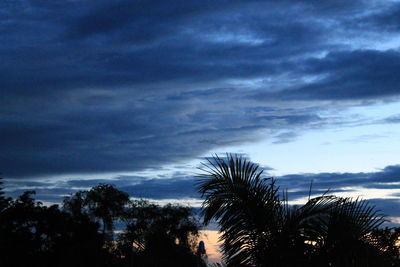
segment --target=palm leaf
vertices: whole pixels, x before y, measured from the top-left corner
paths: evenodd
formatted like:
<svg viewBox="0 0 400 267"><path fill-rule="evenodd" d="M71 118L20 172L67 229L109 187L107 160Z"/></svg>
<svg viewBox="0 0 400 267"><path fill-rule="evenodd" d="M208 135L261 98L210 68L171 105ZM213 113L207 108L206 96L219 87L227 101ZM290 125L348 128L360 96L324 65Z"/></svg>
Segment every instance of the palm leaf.
<svg viewBox="0 0 400 267"><path fill-rule="evenodd" d="M256 250L265 245L265 236L276 229L281 206L278 194L278 190L273 179L261 179L262 172L257 165L237 156L227 155L226 160L216 156L208 160L208 164L204 164L202 169L204 173L200 177L200 181L198 184L198 189L204 199L203 208L204 222L208 223L213 219L217 221L220 225L222 234L221 238L224 242L222 246L227 264L230 265L250 265L255 262Z"/></svg>

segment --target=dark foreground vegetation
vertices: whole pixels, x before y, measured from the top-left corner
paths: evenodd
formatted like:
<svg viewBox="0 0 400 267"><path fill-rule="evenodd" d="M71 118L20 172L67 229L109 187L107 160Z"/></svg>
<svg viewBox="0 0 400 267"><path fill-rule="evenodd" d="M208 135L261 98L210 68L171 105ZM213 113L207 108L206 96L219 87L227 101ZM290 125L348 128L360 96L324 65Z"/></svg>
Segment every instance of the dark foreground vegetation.
<svg viewBox="0 0 400 267"><path fill-rule="evenodd" d="M222 251L226 266L334 266L339 267L400 266L399 247L400 228L382 228L385 218L366 202L356 199L342 198L327 194L310 199L303 206L290 206L286 197L282 197L272 178L263 178L258 166L239 157L228 155L227 158L214 157L205 164L198 181L198 189L204 199L202 215L206 224L213 220L219 224L222 235ZM110 185L101 184L87 191L80 191L65 198L61 207L57 205L45 206L33 198L34 192L27 191L16 199L5 198L0 179L0 266L11 267L30 266L34 267L107 266L177 266L194 267L206 265L196 251L200 226L190 208L174 205L159 206L143 200L131 201L127 194ZM116 231L115 223L122 225L122 231Z"/></svg>
<svg viewBox="0 0 400 267"><path fill-rule="evenodd" d="M286 197L282 198L273 178L264 178L257 165L235 156L228 155L224 159L215 157L205 164L198 189L205 199L203 214L206 223L213 219L219 223L223 242L223 256L228 266L274 266L278 267L301 266L335 266L339 267L356 266L400 266L399 255L399 246L400 228L379 228L386 221L376 210L365 201L348 198L342 198L327 194L309 199L307 203L301 206L289 206Z"/></svg>
<svg viewBox="0 0 400 267"><path fill-rule="evenodd" d="M33 199L34 192L26 192L16 199L5 198L1 189L0 198L0 267L69 267L134 266L204 266L202 259L194 254L199 228L199 224L191 213L191 209L187 207L168 205L162 207L143 201L130 201L127 194L110 185L103 184L86 191L81 191L65 198L61 208L56 205L47 207ZM117 221L126 227L121 234L113 234L114 224Z"/></svg>

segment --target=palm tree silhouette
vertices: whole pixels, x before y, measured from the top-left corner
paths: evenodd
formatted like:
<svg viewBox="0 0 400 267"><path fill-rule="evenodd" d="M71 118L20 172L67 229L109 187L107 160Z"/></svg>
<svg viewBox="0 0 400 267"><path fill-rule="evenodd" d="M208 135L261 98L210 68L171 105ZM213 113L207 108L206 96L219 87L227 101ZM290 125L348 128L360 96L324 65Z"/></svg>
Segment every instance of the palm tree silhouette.
<svg viewBox="0 0 400 267"><path fill-rule="evenodd" d="M227 266L384 266L382 265L369 265L375 261L380 262L381 251L374 245L376 240L369 234L384 222L384 218L372 207L365 201L342 198L326 194L310 199L303 206L289 206L287 199L281 199L278 188L273 178L264 178L258 165L246 160L239 156L227 154L227 158L221 158L216 155L203 164L202 173L199 177L198 190L204 199L203 206L203 216L206 224L215 219L220 226L223 256Z"/></svg>

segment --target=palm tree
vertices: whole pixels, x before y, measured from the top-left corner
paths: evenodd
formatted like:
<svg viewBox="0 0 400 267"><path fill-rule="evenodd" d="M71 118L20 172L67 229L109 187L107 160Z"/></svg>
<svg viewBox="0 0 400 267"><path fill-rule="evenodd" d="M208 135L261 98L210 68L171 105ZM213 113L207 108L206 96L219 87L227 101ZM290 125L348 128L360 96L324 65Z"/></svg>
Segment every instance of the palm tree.
<svg viewBox="0 0 400 267"><path fill-rule="evenodd" d="M385 221L382 216L364 201L341 198L325 194L315 198L310 198L307 203L300 207L288 205L287 199L282 200L274 179L262 177L262 170L254 163L235 155L227 155L226 159L215 156L202 165L202 173L199 177L198 189L204 199L203 206L203 216L206 224L215 219L220 226L223 255L224 259L228 266L359 266L354 264L358 262L357 257L364 252L374 248L370 233ZM357 244L357 248L344 251L337 249L344 244L353 246ZM334 254L339 252L343 254L344 258Z"/></svg>

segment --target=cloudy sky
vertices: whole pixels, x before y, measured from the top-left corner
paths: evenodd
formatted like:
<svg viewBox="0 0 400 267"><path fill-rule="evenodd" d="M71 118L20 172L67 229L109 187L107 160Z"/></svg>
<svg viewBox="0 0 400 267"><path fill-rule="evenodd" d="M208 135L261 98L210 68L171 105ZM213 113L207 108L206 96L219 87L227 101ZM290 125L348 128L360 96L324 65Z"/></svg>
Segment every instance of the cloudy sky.
<svg viewBox="0 0 400 267"><path fill-rule="evenodd" d="M293 202L301 202L307 194L311 179L315 195L329 189L341 195L359 196L372 201L390 217L400 217L400 1L395 1L171 1L114 1L102 0L84 1L6 0L0 2L0 170L5 179L8 193L14 196L28 189L36 190L38 199L50 202L60 201L63 195L105 182L114 184L134 197L144 197L166 202L180 200L196 205L200 203L193 187L196 168L204 158L215 153L239 153L260 164L268 175L275 176L281 188L289 190L289 196Z"/></svg>

